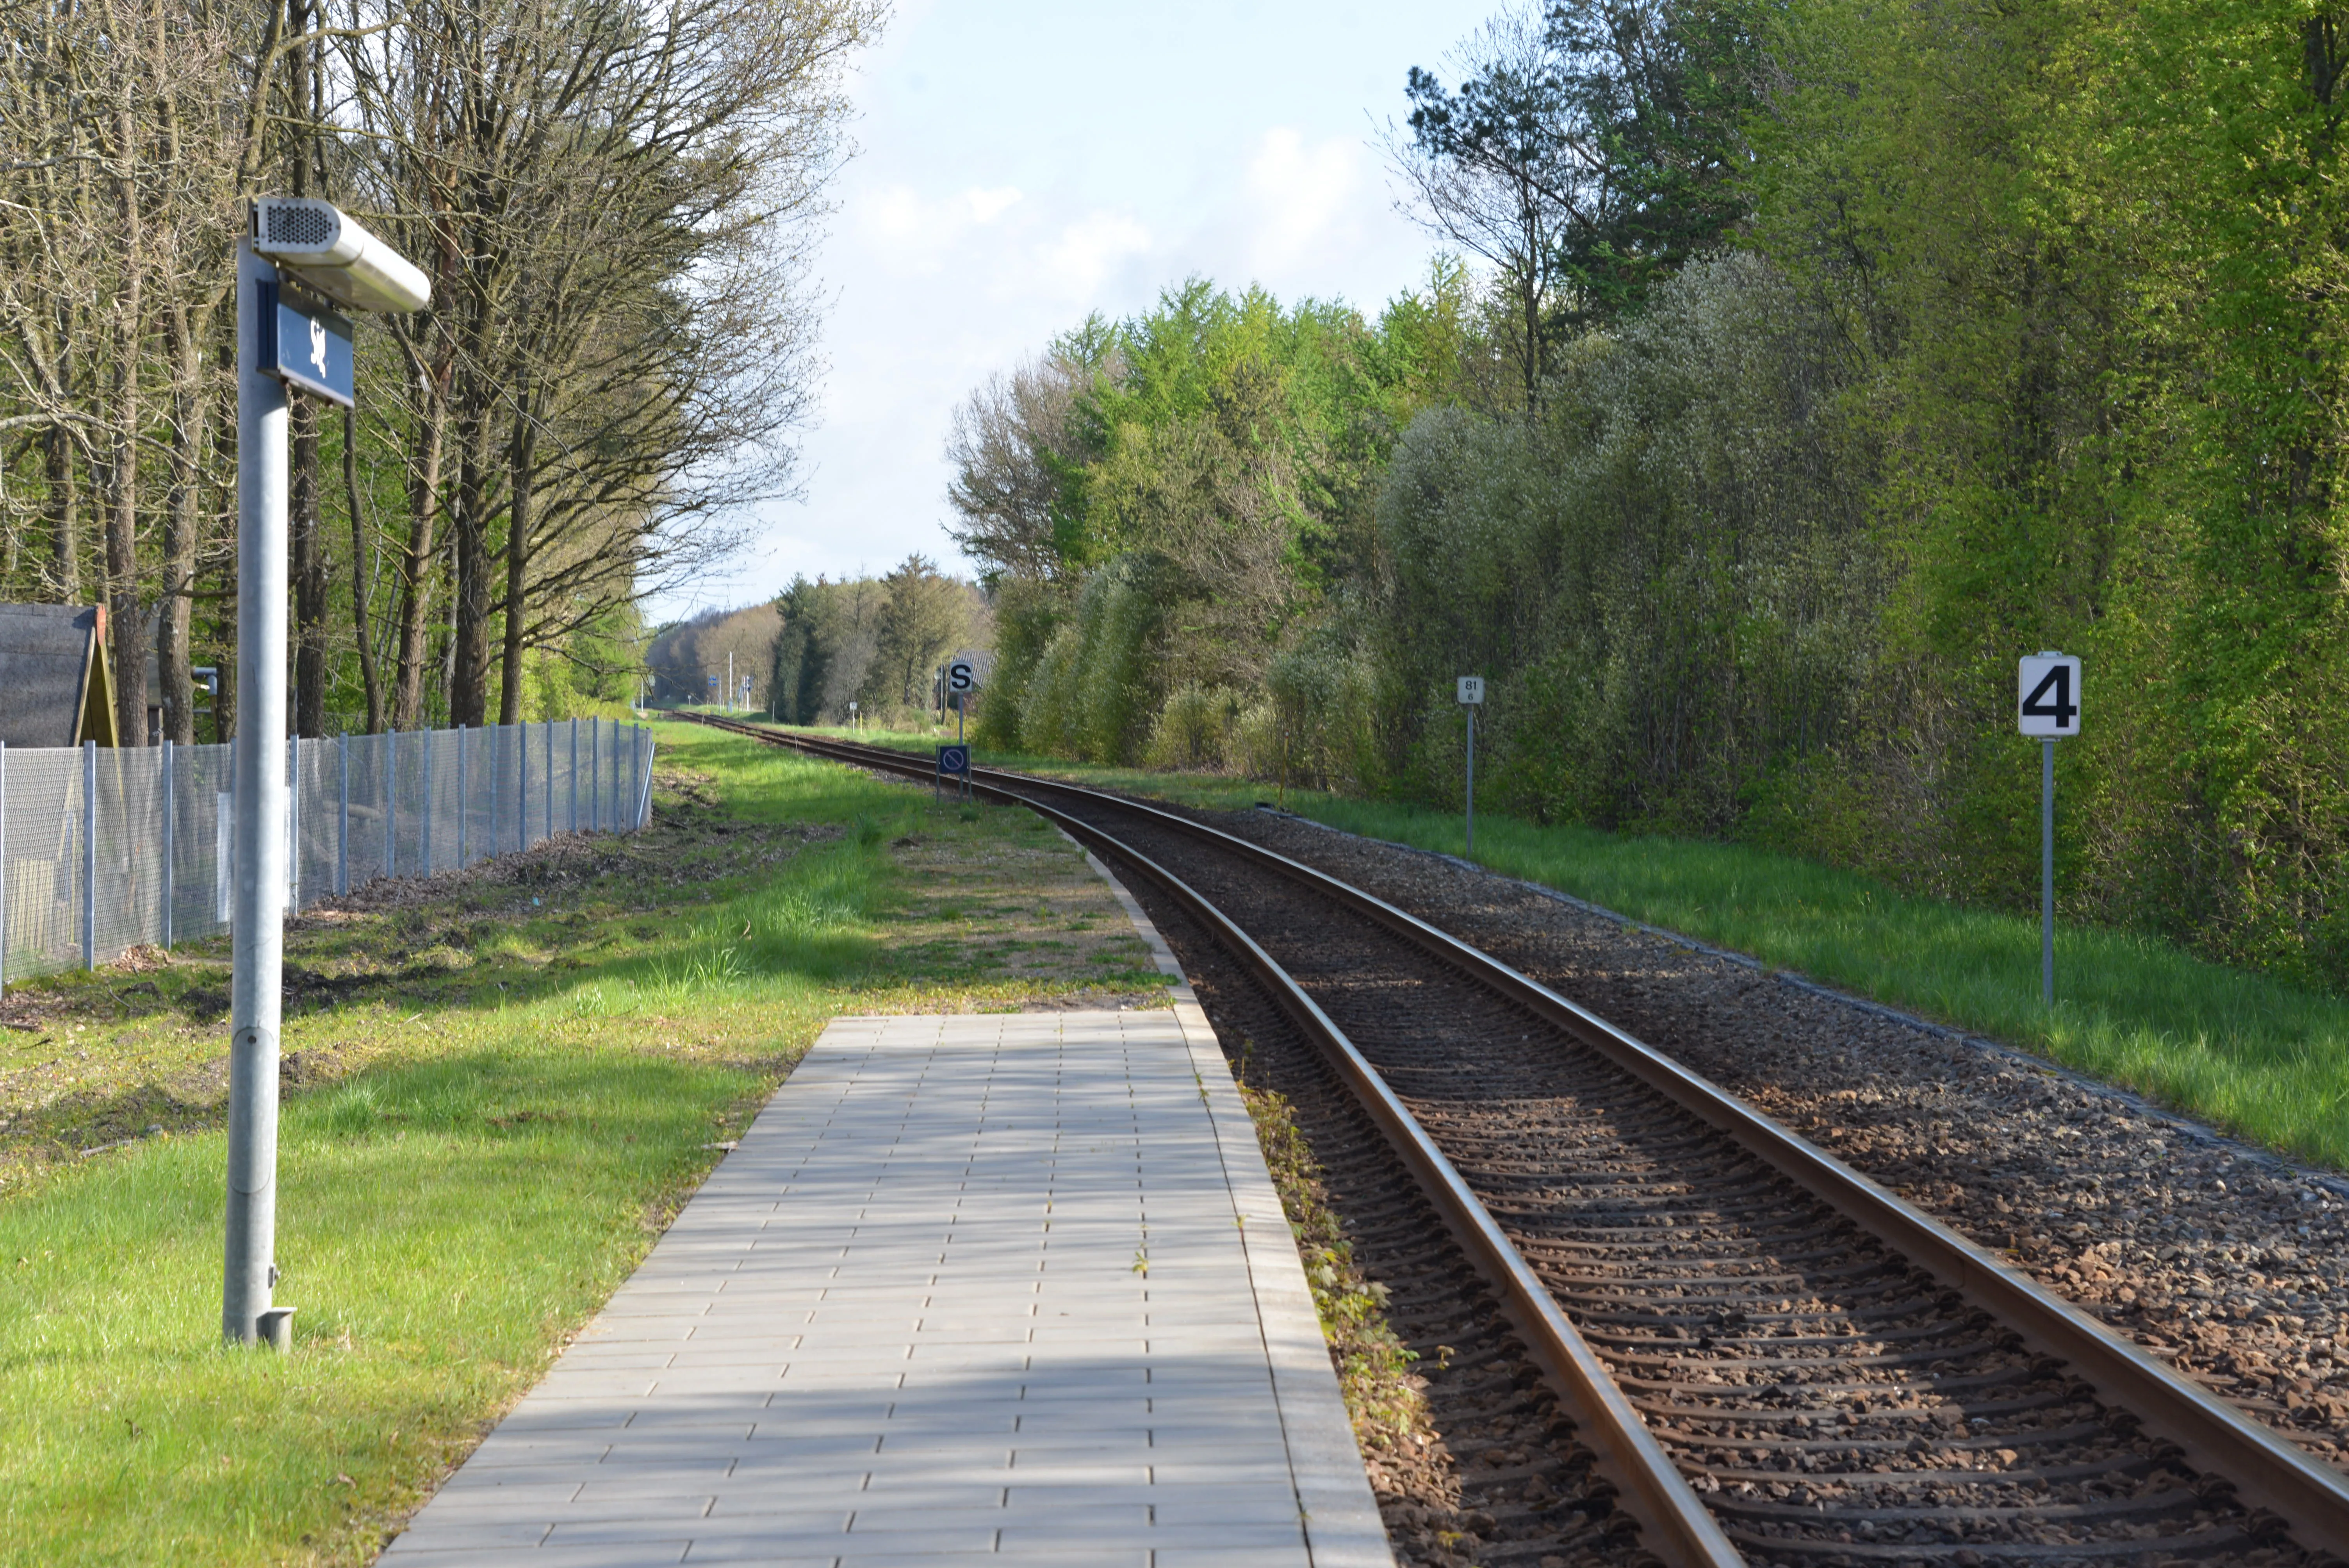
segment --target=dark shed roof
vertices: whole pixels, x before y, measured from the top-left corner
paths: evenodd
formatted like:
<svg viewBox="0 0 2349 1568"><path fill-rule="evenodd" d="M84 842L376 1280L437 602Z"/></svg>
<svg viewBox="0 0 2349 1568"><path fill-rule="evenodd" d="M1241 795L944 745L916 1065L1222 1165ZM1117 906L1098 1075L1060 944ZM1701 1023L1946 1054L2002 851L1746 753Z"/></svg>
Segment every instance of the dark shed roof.
<svg viewBox="0 0 2349 1568"><path fill-rule="evenodd" d="M107 748L116 745L111 675L104 642L104 612L93 606L0 604L0 741L11 747L51 748L78 747L87 738Z"/></svg>

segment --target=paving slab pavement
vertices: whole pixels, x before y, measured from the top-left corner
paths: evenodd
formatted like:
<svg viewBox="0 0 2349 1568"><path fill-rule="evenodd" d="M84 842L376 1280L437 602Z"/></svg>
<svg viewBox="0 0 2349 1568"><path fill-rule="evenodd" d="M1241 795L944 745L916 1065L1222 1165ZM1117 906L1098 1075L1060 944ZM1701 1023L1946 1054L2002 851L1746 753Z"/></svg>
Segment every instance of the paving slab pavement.
<svg viewBox="0 0 2349 1568"><path fill-rule="evenodd" d="M1171 1010L845 1017L833 1023L606 1308L384 1553L386 1568L633 1568L656 1563L947 1568L968 1562L1236 1568L1392 1568L1288 1229L1223 1057L1186 985ZM1174 962L1122 888L1120 895L1171 973Z"/></svg>

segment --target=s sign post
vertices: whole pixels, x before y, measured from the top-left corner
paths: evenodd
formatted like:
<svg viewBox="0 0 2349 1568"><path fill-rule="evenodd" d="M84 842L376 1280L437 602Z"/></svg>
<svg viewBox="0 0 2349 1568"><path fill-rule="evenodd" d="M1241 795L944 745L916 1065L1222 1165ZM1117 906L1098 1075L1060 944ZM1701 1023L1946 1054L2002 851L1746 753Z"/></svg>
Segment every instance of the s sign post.
<svg viewBox="0 0 2349 1568"><path fill-rule="evenodd" d="M1475 713L1485 698L1485 680L1479 676L1462 676L1457 679L1457 700L1466 714L1465 790L1464 832L1465 854L1473 858L1474 816L1474 758Z"/></svg>
<svg viewBox="0 0 2349 1568"><path fill-rule="evenodd" d="M2020 658L2018 671L2018 726L2021 735L2041 738L2043 757L2042 869L2043 938L2043 1003L2051 1006L2054 999L2054 759L2056 740L2079 734L2081 660L2052 650Z"/></svg>
<svg viewBox="0 0 2349 1568"><path fill-rule="evenodd" d="M364 313L419 311L429 302L429 281L418 268L327 201L273 196L254 203L237 253L238 729L233 764L233 851L232 1030L222 1332L230 1343L289 1347L292 1309L273 1306L275 1178L282 978L282 923L288 883L286 684L288 411L291 389L347 407L355 401L352 322L336 309Z"/></svg>
<svg viewBox="0 0 2349 1568"><path fill-rule="evenodd" d="M964 714L968 696L976 687L976 671L973 663L967 659L957 659L947 665L946 686L957 715L957 745L965 740Z"/></svg>

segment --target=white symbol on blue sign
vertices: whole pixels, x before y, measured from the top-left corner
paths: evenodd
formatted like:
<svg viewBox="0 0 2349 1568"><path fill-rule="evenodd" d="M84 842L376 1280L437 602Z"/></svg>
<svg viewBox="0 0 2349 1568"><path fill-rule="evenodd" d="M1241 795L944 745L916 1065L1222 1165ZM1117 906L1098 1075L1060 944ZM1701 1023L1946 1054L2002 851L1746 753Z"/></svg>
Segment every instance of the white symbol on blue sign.
<svg viewBox="0 0 2349 1568"><path fill-rule="evenodd" d="M274 285L265 285L260 347L261 367L291 386L346 407L352 406L355 392L351 324L347 319Z"/></svg>
<svg viewBox="0 0 2349 1568"><path fill-rule="evenodd" d="M968 748L960 746L946 746L938 748L937 758L937 771L942 776L967 777L970 770L969 753Z"/></svg>

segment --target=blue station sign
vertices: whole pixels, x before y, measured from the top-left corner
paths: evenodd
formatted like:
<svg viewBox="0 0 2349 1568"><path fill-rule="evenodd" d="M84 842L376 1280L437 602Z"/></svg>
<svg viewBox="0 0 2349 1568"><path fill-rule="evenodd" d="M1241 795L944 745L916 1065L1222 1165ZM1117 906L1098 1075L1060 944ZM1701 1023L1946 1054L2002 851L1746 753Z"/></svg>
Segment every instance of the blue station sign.
<svg viewBox="0 0 2349 1568"><path fill-rule="evenodd" d="M299 294L282 284L262 285L260 365L264 372L298 388L346 407L356 403L353 324L305 292Z"/></svg>

